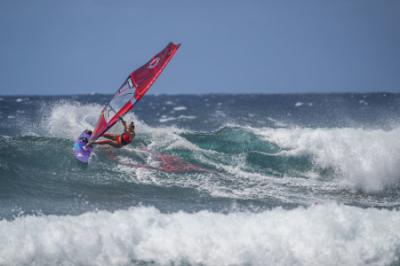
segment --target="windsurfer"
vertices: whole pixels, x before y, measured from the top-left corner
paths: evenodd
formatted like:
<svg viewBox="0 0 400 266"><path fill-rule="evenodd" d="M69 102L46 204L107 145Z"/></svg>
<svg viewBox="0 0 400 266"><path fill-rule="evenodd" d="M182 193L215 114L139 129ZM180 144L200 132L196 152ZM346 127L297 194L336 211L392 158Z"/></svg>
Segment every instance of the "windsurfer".
<svg viewBox="0 0 400 266"><path fill-rule="evenodd" d="M93 144L102 145L109 145L114 147L115 148L120 148L131 143L133 140L135 136L135 126L133 121L128 125L121 117L120 119L124 127L124 131L122 134L118 135L110 134L105 134L101 136L105 138L105 139L97 141L91 142L93 141L89 141L89 143L85 146L92 146Z"/></svg>

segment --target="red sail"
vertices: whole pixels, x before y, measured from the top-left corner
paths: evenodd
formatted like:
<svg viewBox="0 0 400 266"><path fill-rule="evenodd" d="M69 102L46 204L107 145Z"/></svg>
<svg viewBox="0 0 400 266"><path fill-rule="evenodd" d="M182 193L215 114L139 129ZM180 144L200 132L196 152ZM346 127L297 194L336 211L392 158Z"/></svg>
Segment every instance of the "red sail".
<svg viewBox="0 0 400 266"><path fill-rule="evenodd" d="M132 82L136 89L134 96L138 102L140 99L147 91L163 70L177 50L181 44L170 43L166 48L156 55L149 61L144 65L130 74L130 78Z"/></svg>
<svg viewBox="0 0 400 266"><path fill-rule="evenodd" d="M127 112L131 110L134 106L143 96L148 90L163 70L173 56L180 45L180 44L169 43L165 48L144 65L132 72L115 94L110 102L104 106L92 135L91 139L95 140L99 138L119 120L119 117L123 117Z"/></svg>

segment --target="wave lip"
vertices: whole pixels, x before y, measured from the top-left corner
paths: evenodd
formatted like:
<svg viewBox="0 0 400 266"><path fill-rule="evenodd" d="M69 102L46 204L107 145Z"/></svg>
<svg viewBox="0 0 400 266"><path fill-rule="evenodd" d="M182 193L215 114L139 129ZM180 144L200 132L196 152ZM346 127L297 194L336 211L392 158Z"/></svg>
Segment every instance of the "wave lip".
<svg viewBox="0 0 400 266"><path fill-rule="evenodd" d="M391 186L399 184L400 176L398 173L398 165L400 165L400 142L398 137L400 133L400 128L395 128L391 130L352 128L299 128L286 128L274 129L270 128L258 129L254 129L255 132L266 140L279 145L283 150L280 154L297 156L302 155L311 156L315 166L326 169L333 169L337 176L336 178L346 187L367 192L378 192Z"/></svg>
<svg viewBox="0 0 400 266"><path fill-rule="evenodd" d="M258 213L234 212L226 214L203 211L195 213L180 212L165 214L152 207L139 207L111 213L103 211L88 213L78 216L34 216L20 217L10 221L0 220L0 234L2 238L0 245L0 265L128 265L138 262L148 262L164 265L179 263L194 265L327 265L387 265L398 260L400 249L400 211L365 209L334 204L327 204L289 210L279 208Z"/></svg>

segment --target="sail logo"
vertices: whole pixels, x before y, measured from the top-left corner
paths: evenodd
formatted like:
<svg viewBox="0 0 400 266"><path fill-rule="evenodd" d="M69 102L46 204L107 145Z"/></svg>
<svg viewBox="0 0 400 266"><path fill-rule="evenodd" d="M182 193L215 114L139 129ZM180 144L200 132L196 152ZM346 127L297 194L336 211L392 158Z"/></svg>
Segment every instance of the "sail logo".
<svg viewBox="0 0 400 266"><path fill-rule="evenodd" d="M160 60L160 58L158 57L154 57L156 58L153 58L150 62L148 66L149 69L152 69L157 66Z"/></svg>

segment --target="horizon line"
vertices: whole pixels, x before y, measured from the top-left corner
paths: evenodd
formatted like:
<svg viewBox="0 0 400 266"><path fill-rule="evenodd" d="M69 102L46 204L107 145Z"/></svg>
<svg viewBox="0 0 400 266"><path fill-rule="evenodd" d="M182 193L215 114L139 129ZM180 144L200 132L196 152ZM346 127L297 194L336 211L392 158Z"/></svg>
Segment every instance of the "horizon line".
<svg viewBox="0 0 400 266"><path fill-rule="evenodd" d="M315 92L309 91L311 92L272 92L264 93L266 92L243 93L228 93L224 92L206 93L150 93L146 95L149 96L196 96L219 95L235 96L252 95L308 95L312 94L315 95L350 94L400 94L400 92L394 91L367 91L363 92L357 91L347 91L339 92L341 91L329 92ZM115 93L83 93L79 94L0 94L0 97L54 97L61 96L65 97L82 96L90 96L103 95L105 96L112 95Z"/></svg>

